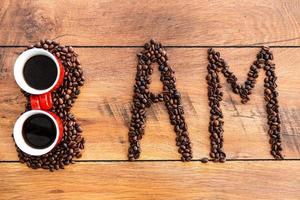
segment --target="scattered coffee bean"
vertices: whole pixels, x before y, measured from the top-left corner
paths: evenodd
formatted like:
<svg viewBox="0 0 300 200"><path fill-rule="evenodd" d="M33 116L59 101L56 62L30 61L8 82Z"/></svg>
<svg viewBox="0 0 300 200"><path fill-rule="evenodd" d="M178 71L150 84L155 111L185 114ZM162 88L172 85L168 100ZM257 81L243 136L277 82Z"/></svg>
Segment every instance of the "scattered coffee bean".
<svg viewBox="0 0 300 200"><path fill-rule="evenodd" d="M144 45L144 50L137 55L138 59L137 71L135 80L132 111L132 116L128 135L129 137L130 146L128 152L128 156L129 160L139 159L141 150L139 141L141 140L144 133L146 118L146 108L148 108L154 103L160 102L164 101L168 111L171 124L174 125L174 129L176 133L176 145L179 147L178 152L182 155L181 160L184 161L190 161L192 157L191 143L189 137L186 122L185 124L184 111L181 102L181 96L176 87L176 81L173 70L169 65L167 53L163 48L161 44L152 40ZM156 62L159 66L159 70L161 73L161 80L163 84L163 90L162 94L155 94L149 91L149 86L151 82L151 76L153 72L153 68L151 64Z"/></svg>
<svg viewBox="0 0 300 200"><path fill-rule="evenodd" d="M34 45L29 45L28 49L35 48L44 48L59 58L63 65L65 70L65 77L62 86L52 93L53 103L53 107L51 111L57 114L62 120L64 128L64 134L60 144L57 146L50 152L41 156L31 156L24 153L16 146L20 162L25 163L30 167L34 169L41 168L52 171L60 169L64 169L64 165L73 164L74 162L73 157L80 158L82 155L81 151L83 150L85 141L82 135L82 128L77 122L73 114L69 112L79 93L80 86L84 84L84 79L81 66L78 60L78 56L72 47L65 47L54 41L48 40L42 40ZM31 109L29 98L30 96L27 92L22 91L27 100L26 106L26 111Z"/></svg>
<svg viewBox="0 0 300 200"><path fill-rule="evenodd" d="M199 160L201 161L199 162L206 163L210 160L209 159L205 157Z"/></svg>
<svg viewBox="0 0 300 200"><path fill-rule="evenodd" d="M229 69L229 67L220 54L213 49L208 49L208 59L209 63L207 68L208 72L207 78L208 90L208 97L210 109L210 119L209 128L211 143L211 150L210 157L215 161L224 162L226 158L226 155L223 150L223 141L224 143L223 134L224 133L223 124L224 124L222 111L220 107L220 102L222 99L223 94L221 91L221 86L218 75L219 71L223 74L230 85L234 93L239 95L243 104L247 103L250 99L249 96L256 83L259 71L262 67L265 71L266 75L264 82L265 92L264 92L266 103L267 101L266 108L268 116L268 120L271 149L271 153L275 159L283 159L281 143L281 128L280 124L281 122L279 116L278 93L276 90L277 85L276 83L277 77L275 74L275 65L272 61L273 59L273 55L269 47L263 47L257 55L257 59L253 63L250 68L247 79L243 85L239 85L237 82L237 77Z"/></svg>

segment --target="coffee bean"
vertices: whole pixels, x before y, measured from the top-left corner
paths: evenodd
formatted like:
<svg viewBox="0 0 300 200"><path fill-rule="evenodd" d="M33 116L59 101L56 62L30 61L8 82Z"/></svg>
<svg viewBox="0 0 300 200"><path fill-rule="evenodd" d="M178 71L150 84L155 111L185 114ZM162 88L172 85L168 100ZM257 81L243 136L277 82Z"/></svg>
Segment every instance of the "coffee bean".
<svg viewBox="0 0 300 200"><path fill-rule="evenodd" d="M82 126L79 126L75 129L80 133L83 131L81 127Z"/></svg>
<svg viewBox="0 0 300 200"><path fill-rule="evenodd" d="M206 163L210 160L209 159L205 157L200 160L202 163Z"/></svg>
<svg viewBox="0 0 300 200"><path fill-rule="evenodd" d="M208 49L208 57L209 63L207 68L208 74L206 78L208 86L208 95L209 105L211 109L210 114L209 132L211 133L211 151L210 156L214 161L225 162L226 158L223 148L223 120L222 122L223 116L220 106L220 102L222 99L222 93L218 91L221 87L218 75L221 71L227 81L231 85L232 91L240 96L243 104L247 103L250 99L249 96L255 85L258 75L259 69L264 69L266 72L265 85L265 90L266 110L268 115L268 119L270 140L270 144L276 144L271 146L271 153L275 159L283 159L283 155L281 153L282 149L281 144L280 121L278 109L278 104L276 88L277 86L275 82L277 78L275 74L275 64L272 63L273 55L269 47L263 47L257 55L257 60L253 62L248 73L247 79L244 83L244 85L239 85L237 82L237 78L229 69L223 58L220 57L220 53L212 49Z"/></svg>
<svg viewBox="0 0 300 200"><path fill-rule="evenodd" d="M64 127L64 134L61 143L50 152L44 155L38 156L31 156L24 153L16 146L20 162L24 162L30 167L34 169L41 168L52 171L60 169L64 169L64 166L74 162L73 157L80 158L82 155L81 151L84 147L85 141L81 134L82 130L73 115L69 112L74 101L80 93L80 86L84 84L84 79L81 66L78 62L78 56L72 47L66 47L62 46L57 42L49 40L41 40L40 42L34 45L29 45L28 49L35 47L38 48L44 48L60 59L65 69L65 77L62 86L52 93L54 105L51 111L57 114L62 120ZM30 110L31 108L29 99L30 95L24 92L23 93L26 98L26 110Z"/></svg>
<svg viewBox="0 0 300 200"><path fill-rule="evenodd" d="M72 90L68 89L67 91L67 95L68 93L70 95L72 92Z"/></svg>
<svg viewBox="0 0 300 200"><path fill-rule="evenodd" d="M48 49L48 45L47 44L43 44L43 47L46 51Z"/></svg>
<svg viewBox="0 0 300 200"><path fill-rule="evenodd" d="M149 107L154 103L164 101L169 114L171 124L174 125L174 129L176 134L176 144L179 148L178 151L181 155L181 161L190 161L192 157L191 143L188 135L187 128L184 118L183 108L181 104L181 96L176 87L176 79L174 75L174 72L169 64L167 54L160 43L155 42L154 40L150 40L150 42L144 45L144 49L141 53L137 54L138 60L136 78L136 82L134 86L134 90L132 112L132 117L128 134L130 145L128 151L128 159L131 160L138 159L141 151L139 142L142 138L144 132L146 117L145 107ZM151 76L153 72L153 66L150 65L156 62L159 66L158 68L161 73L161 80L163 84L163 92L156 95L149 91L149 87L151 80Z"/></svg>
<svg viewBox="0 0 300 200"><path fill-rule="evenodd" d="M66 94L68 95L64 95L66 96L64 97L66 100L70 99L70 95Z"/></svg>
<svg viewBox="0 0 300 200"><path fill-rule="evenodd" d="M63 104L64 102L62 98L59 98L58 100L59 104Z"/></svg>

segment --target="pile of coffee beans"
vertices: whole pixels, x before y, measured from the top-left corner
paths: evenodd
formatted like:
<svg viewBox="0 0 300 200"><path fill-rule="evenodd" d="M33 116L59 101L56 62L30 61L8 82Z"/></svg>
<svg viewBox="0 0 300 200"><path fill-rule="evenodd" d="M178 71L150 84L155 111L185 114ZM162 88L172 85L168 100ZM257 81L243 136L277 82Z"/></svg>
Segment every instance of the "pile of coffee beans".
<svg viewBox="0 0 300 200"><path fill-rule="evenodd" d="M47 169L51 171L65 168L63 167L74 162L74 157L79 158L82 156L81 152L84 148L85 141L82 135L82 129L73 114L70 113L70 109L80 93L80 87L83 86L85 80L78 56L72 47L66 47L61 45L57 42L50 40L42 40L35 45L31 45L26 49L37 48L42 48L50 52L58 58L63 64L65 72L64 80L62 86L52 93L53 107L51 111L58 115L62 120L64 128L64 134L61 143L50 152L41 156L32 156L22 152L16 145L19 159L22 163L26 163L28 167L35 169L40 168ZM30 96L27 92L22 91L27 99L26 107L26 111L31 109L29 97Z"/></svg>
<svg viewBox="0 0 300 200"><path fill-rule="evenodd" d="M192 158L191 142L190 141L186 123L185 122L184 111L181 102L181 96L176 87L176 80L174 76L174 72L169 64L167 52L160 43L155 42L154 40L150 40L150 42L144 45L144 50L137 55L138 59L137 70L135 81L132 110L132 117L129 130L129 138L130 146L128 152L128 156L129 160L139 159L141 150L139 141L141 140L144 133L146 118L146 108L148 108L154 103L160 102L164 101L168 111L171 123L174 127L174 131L176 132L176 144L179 148L178 152L182 155L181 160L184 161L190 161ZM156 62L159 66L159 70L161 73L161 80L163 84L163 92L160 94L155 94L149 91L149 86L151 82L151 76L153 72L153 68L151 64Z"/></svg>
<svg viewBox="0 0 300 200"><path fill-rule="evenodd" d="M227 159L223 149L223 141L224 143L223 134L224 133L223 126L224 124L222 111L220 107L220 102L222 99L223 94L221 91L221 85L219 80L218 73L221 72L225 77L227 81L231 86L233 92L241 97L241 102L244 104L248 102L250 94L255 85L258 74L260 69L264 69L266 76L264 80L266 108L268 119L269 130L271 149L271 153L275 159L283 159L281 141L281 123L279 115L278 96L276 81L277 79L275 72L275 65L272 61L273 59L273 55L269 47L263 47L257 55L257 59L253 62L247 75L247 79L243 85L237 84L237 78L229 69L229 67L222 57L221 59L220 53L212 49L208 49L208 59L209 63L207 68L208 74L206 78L208 85L208 97L210 109L210 119L209 128L211 143L211 151L210 155L213 160L223 162Z"/></svg>

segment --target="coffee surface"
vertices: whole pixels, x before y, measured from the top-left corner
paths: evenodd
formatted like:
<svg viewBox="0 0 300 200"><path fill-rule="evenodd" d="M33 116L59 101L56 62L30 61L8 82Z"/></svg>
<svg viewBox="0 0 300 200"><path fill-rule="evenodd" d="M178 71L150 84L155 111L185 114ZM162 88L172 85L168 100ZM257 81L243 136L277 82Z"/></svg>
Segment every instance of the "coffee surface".
<svg viewBox="0 0 300 200"><path fill-rule="evenodd" d="M55 62L50 58L46 56L42 55L36 55L38 56L31 57L25 64L23 71L24 77L27 84L33 88L38 90L42 90L47 89L53 85L56 79L58 71Z"/></svg>
<svg viewBox="0 0 300 200"><path fill-rule="evenodd" d="M29 117L24 123L22 132L25 142L30 146L34 148L41 149L49 147L54 141L56 137L56 127L54 123L51 118L46 115L42 114L37 114Z"/></svg>

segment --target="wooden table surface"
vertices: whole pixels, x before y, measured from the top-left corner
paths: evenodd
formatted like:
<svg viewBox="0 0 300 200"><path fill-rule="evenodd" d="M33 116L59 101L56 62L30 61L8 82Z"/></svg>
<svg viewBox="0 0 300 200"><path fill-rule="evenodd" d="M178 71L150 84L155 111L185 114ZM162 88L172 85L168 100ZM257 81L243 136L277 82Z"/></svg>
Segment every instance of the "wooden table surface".
<svg viewBox="0 0 300 200"><path fill-rule="evenodd" d="M300 0L258 0L254 1L248 0L193 0L187 1L141 0L137 1L129 0L49 1L1 0L0 5L0 199L129 199L208 199L270 199L275 200L300 199L300 11ZM19 163L11 135L14 123L19 115L24 109L25 100L13 78L13 62L26 45L34 43L44 38L54 39L65 45L72 45L79 54L87 81L72 111L76 115L84 130L86 144L82 159L77 160L75 164L53 173L43 170L33 170ZM282 132L285 161L275 161L270 154L268 139L265 106L263 98L263 79L262 72L249 103L242 105L238 96L234 95L222 77L224 99L221 105L225 119L224 148L227 154L227 163L202 163L198 161L203 157L208 157L210 147L208 130L209 112L206 81L207 47L216 47L221 53L239 79L243 80L261 45L270 45L273 51L277 69L280 112L282 120ZM137 61L136 55L151 37L165 44L177 81L177 87L182 94L187 123L193 145L194 157L190 163L182 163L175 144L175 134L170 124L164 103L156 104L149 108L144 139L141 141L142 151L141 158L135 162L127 162L127 143L128 125L131 117L130 108ZM152 91L161 92L158 70L156 68L151 87Z"/></svg>

